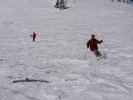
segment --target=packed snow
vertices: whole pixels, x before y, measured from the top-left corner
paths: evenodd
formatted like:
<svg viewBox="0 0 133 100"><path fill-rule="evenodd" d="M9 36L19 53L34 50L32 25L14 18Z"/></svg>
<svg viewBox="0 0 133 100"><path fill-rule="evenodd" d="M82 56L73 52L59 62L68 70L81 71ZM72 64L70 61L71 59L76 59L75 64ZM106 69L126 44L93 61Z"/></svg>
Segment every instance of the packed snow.
<svg viewBox="0 0 133 100"><path fill-rule="evenodd" d="M111 2L111 0L67 0L67 5L69 8L64 10L60 10L54 7L56 0L0 0L0 70L0 100L133 100L133 27L133 4L122 3L118 2ZM86 43L90 37L94 32L98 39L103 39L104 43L99 45L100 49L107 57L104 59L97 60L95 56L89 52L86 48ZM34 31L37 32L37 41L32 43L32 39L30 36ZM18 80L23 80L26 79L41 80L43 81L19 82L12 82Z"/></svg>

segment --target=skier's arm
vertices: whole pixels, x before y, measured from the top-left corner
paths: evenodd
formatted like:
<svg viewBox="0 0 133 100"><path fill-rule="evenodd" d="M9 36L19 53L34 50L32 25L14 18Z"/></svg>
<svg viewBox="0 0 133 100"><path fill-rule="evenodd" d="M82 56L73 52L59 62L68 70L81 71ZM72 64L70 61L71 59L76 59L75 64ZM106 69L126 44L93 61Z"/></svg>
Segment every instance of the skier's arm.
<svg viewBox="0 0 133 100"><path fill-rule="evenodd" d="M103 42L103 40L99 40L101 41L97 40L97 44L98 42L99 44Z"/></svg>
<svg viewBox="0 0 133 100"><path fill-rule="evenodd" d="M90 45L90 41L89 40L86 44L86 45L88 49Z"/></svg>

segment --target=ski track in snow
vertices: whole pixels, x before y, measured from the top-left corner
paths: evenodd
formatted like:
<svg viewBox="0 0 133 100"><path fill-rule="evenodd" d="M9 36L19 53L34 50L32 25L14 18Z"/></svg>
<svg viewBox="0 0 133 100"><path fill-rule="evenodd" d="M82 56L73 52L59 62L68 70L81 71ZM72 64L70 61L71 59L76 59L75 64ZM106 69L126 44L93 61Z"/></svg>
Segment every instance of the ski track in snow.
<svg viewBox="0 0 133 100"><path fill-rule="evenodd" d="M69 0L67 3L70 8L65 10L58 10L53 7L55 0L37 0L39 1L22 0L18 2L18 0L0 0L0 23L1 28L0 39L0 96L1 100L132 100L133 96L133 51L132 43L133 33L132 27L133 23L133 14L132 12L133 8L133 4L126 4L114 2L110 2L109 0ZM96 59L93 55L90 54L89 55L85 44L91 34L97 32L97 37L104 40L104 44L100 45L101 51L107 55L107 59L102 59L98 61ZM24 80L25 78L29 78L37 80L48 80L50 83L40 82L25 82L13 83L14 80ZM32 43L30 35L34 31L38 32L37 41L34 43Z"/></svg>

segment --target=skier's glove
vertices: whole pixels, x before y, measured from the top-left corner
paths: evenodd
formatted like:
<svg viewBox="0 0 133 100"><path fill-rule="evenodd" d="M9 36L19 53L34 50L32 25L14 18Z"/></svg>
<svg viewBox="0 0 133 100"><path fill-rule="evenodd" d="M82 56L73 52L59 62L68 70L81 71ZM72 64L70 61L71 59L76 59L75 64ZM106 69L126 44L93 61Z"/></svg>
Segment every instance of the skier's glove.
<svg viewBox="0 0 133 100"><path fill-rule="evenodd" d="M99 41L102 43L103 41L104 40Z"/></svg>

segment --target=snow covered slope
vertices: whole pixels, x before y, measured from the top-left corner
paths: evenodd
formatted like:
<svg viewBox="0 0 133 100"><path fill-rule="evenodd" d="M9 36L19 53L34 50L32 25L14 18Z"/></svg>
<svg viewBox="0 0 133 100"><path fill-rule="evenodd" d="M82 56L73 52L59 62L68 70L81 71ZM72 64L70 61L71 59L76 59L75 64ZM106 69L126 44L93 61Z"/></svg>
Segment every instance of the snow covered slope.
<svg viewBox="0 0 133 100"><path fill-rule="evenodd" d="M68 1L68 5L71 8L64 10L60 10L53 7L55 0L0 0L0 46L0 100L132 100L133 96L133 28L132 30L133 22L133 5L114 2L107 0L72 0ZM107 59L102 60L98 61L87 52L86 47L86 43L92 33L96 33L98 38L104 40L104 44L100 45L101 51L107 53ZM13 83L14 80L20 80L26 78L38 80L47 80L48 82L43 81L33 82L23 82ZM38 32L37 42L32 42L30 35L33 31Z"/></svg>

